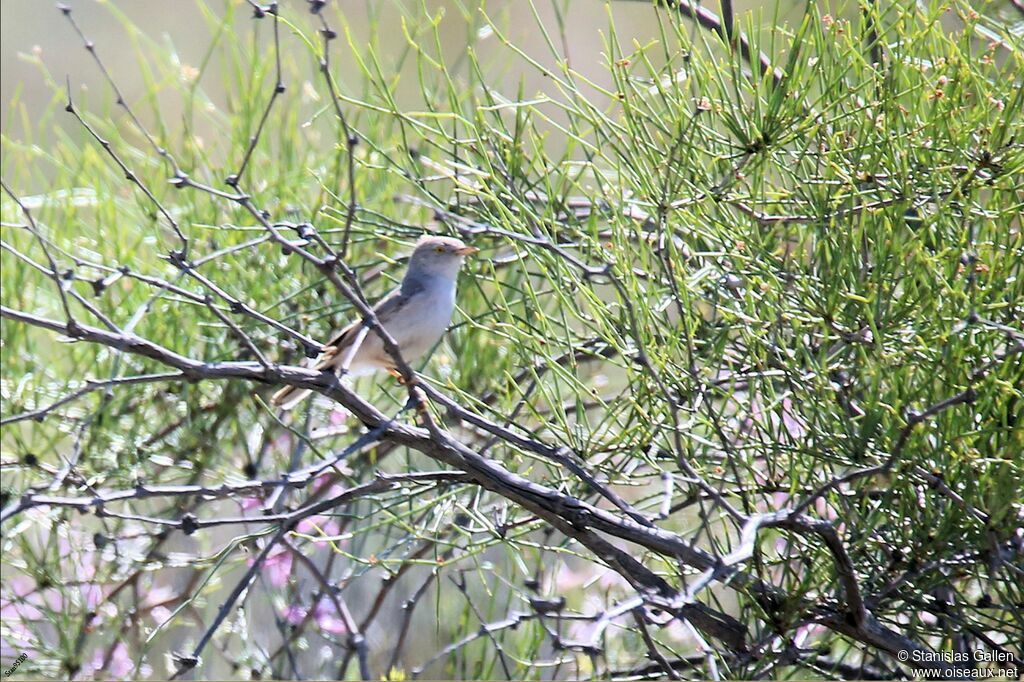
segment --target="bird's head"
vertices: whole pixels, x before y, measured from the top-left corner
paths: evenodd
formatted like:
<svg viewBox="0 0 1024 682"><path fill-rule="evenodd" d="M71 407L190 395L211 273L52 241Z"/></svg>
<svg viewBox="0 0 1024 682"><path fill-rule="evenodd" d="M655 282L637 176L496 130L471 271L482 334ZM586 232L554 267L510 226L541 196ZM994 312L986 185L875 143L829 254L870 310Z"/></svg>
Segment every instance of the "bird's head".
<svg viewBox="0 0 1024 682"><path fill-rule="evenodd" d="M417 243L410 260L409 267L409 274L419 277L428 276L438 276L454 278L457 274L466 256L476 253L479 249L467 245L458 239L454 238L430 235L422 237Z"/></svg>

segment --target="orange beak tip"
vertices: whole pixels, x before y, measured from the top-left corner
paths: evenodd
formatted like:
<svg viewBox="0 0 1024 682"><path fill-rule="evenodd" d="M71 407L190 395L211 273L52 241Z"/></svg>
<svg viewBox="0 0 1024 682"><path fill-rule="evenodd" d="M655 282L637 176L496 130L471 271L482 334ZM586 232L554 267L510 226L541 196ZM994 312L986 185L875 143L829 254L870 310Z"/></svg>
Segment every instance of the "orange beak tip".
<svg viewBox="0 0 1024 682"><path fill-rule="evenodd" d="M456 254L463 256L467 256L472 255L479 252L480 250L479 248L471 246L466 246L457 250Z"/></svg>

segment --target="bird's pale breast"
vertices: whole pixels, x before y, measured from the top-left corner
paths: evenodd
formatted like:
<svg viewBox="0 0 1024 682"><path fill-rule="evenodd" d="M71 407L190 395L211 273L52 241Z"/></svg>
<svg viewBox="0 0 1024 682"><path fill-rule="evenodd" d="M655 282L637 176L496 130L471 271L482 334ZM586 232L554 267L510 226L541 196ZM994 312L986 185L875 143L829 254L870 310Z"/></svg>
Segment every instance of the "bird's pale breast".
<svg viewBox="0 0 1024 682"><path fill-rule="evenodd" d="M404 359L408 362L416 360L433 347L441 338L447 329L454 309L455 283L444 278L437 278L431 281L424 282L424 286L410 297L390 318L382 321L385 328L397 343ZM370 331L353 359L351 370L354 375L363 374L376 368L391 366L393 362L384 348L380 337Z"/></svg>

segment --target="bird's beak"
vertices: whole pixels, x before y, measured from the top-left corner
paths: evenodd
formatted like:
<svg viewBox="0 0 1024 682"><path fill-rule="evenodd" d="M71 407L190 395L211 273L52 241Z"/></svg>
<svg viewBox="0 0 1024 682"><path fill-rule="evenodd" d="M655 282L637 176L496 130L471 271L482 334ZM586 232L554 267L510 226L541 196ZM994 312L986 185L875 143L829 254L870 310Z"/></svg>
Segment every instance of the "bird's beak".
<svg viewBox="0 0 1024 682"><path fill-rule="evenodd" d="M477 253L480 249L476 247L470 246L465 246L455 250L455 253L460 256L468 256Z"/></svg>

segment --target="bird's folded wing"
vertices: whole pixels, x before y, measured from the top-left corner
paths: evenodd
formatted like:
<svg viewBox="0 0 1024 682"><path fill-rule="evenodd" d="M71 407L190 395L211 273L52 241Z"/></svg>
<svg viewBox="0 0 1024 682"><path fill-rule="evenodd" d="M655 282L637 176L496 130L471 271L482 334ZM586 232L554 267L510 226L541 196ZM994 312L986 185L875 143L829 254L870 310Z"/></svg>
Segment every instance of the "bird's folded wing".
<svg viewBox="0 0 1024 682"><path fill-rule="evenodd" d="M315 366L318 370L330 367L340 362L344 352L359 336L359 332L363 325L363 320L357 320L340 331L324 348ZM409 303L410 297L403 295L397 287L374 307L374 314L383 325Z"/></svg>

